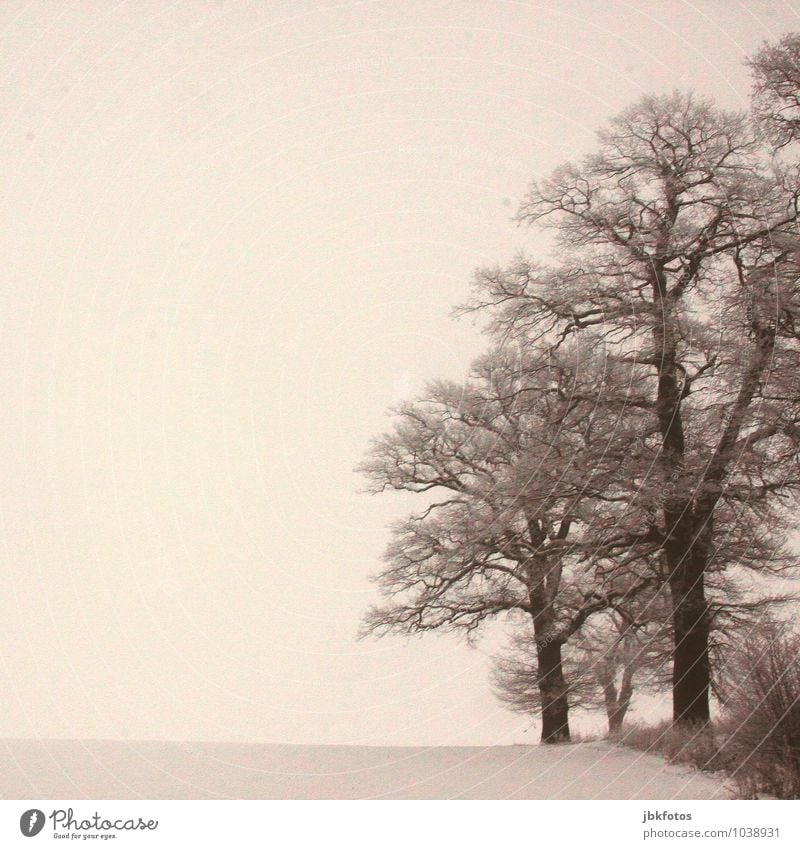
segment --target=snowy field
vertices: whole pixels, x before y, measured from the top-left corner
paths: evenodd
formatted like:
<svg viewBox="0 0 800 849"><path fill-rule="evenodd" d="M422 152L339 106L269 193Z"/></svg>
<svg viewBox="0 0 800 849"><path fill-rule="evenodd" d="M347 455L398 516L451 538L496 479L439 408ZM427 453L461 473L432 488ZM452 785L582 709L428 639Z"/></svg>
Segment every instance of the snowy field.
<svg viewBox="0 0 800 849"><path fill-rule="evenodd" d="M661 758L596 742L554 747L526 746L395 748L343 746L265 745L211 743L10 740L0 744L0 797L7 799L286 799L349 799L372 798L419 799L708 799L729 797L724 784L715 777L666 764Z"/></svg>

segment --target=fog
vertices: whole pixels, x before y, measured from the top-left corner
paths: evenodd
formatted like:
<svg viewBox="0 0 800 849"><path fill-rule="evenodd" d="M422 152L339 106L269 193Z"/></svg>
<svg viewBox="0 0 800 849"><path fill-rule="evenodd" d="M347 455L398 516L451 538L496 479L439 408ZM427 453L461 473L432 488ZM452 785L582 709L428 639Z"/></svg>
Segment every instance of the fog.
<svg viewBox="0 0 800 849"><path fill-rule="evenodd" d="M467 298L472 270L547 244L511 220L529 179L592 149L595 129L641 93L690 87L730 108L746 108L750 82L742 60L765 40L799 27L793 4L761 2L435 2L51 2L0 5L1 159L4 276L0 317L2 404L0 659L0 736L180 739L353 744L492 744L537 740L529 720L506 712L492 697L486 672L495 637L471 650L455 638L355 640L391 523L410 507L404 498L368 496L354 470L370 440L387 425L386 408L432 377L460 377L483 343L477 326L451 318L451 307Z"/></svg>

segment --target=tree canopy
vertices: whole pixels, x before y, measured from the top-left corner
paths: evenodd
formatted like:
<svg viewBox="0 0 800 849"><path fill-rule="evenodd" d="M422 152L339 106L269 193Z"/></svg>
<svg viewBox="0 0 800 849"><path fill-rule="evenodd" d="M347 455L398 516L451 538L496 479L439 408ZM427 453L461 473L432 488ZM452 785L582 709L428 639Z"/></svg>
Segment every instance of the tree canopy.
<svg viewBox="0 0 800 849"><path fill-rule="evenodd" d="M394 429L375 441L363 469L375 491L394 489L426 494L425 507L396 525L378 582L387 601L367 614L367 632L461 629L472 635L488 619L514 611L532 618L534 664L526 664L519 651L531 642L523 634L505 674L509 698L532 693L542 706L544 740L568 737L568 691L560 649L583 630L586 656L592 619L619 624L642 599L671 636L673 719L682 723L708 720L714 631L779 599L744 582L744 574L792 574L797 564L784 545L800 480L800 242L797 229L800 186L791 167L777 161L764 142L763 124L768 121L773 144L788 145L797 126L781 61L790 63L799 43L793 35L753 59L756 84L754 114L726 111L687 92L643 97L599 131L596 152L532 183L517 213L520 224L554 229L557 261L544 262L520 253L511 263L478 271L470 301L458 310L484 321L492 344L465 384L432 382L424 396L396 408ZM515 673L535 669L535 692Z"/></svg>

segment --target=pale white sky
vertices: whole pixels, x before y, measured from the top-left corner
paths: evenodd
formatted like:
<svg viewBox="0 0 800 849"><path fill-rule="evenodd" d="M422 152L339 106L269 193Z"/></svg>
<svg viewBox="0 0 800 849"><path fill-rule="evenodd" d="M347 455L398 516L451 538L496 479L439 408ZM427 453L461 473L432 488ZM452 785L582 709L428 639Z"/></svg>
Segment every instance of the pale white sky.
<svg viewBox="0 0 800 849"><path fill-rule="evenodd" d="M796 4L729 0L605 2L435 2L4 2L0 7L0 194L2 198L1 433L0 736L151 737L322 743L498 743L535 738L526 720L501 710L489 692L485 655L448 638L355 642L360 615L376 595L369 581L388 537L386 525L410 506L406 500L365 496L354 472L370 437L386 426L385 407L430 377L459 376L482 344L474 327L450 320L450 307L465 298L472 270L536 243L509 221L530 178L592 148L594 129L643 92L690 86L730 107L746 107L750 82L741 61L765 39L800 27Z"/></svg>

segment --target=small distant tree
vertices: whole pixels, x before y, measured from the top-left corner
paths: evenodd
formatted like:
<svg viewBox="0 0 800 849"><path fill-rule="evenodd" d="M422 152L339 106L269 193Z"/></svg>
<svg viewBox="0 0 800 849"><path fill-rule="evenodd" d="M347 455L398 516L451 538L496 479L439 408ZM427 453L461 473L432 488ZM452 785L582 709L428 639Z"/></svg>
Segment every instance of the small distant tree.
<svg viewBox="0 0 800 849"><path fill-rule="evenodd" d="M583 648L584 661L593 672L603 698L603 705L607 717L609 734L619 733L632 702L635 688L641 684L637 677L652 659L662 664L665 657L663 647L659 650L651 641L652 635L634 631L629 623L618 616L611 619L617 634L609 633L609 645L598 644L590 640L585 641Z"/></svg>
<svg viewBox="0 0 800 849"><path fill-rule="evenodd" d="M384 568L376 578L387 602L368 611L364 625L365 633L418 633L433 630L462 630L472 637L486 620L513 612L527 616L532 628L536 671L534 678L542 719L542 742L569 740L569 691L562 664L562 649L592 615L659 582L647 565L647 531L637 533L638 549L611 568L618 549L626 551L634 543L628 530L615 527L611 515L620 495L610 487L626 448L615 413L597 410L598 393L613 394L612 385L621 382L620 399L636 402L623 367L608 364L600 346L564 346L560 351L501 349L477 361L467 383L433 382L423 397L396 408L394 429L375 441L363 469L374 491L397 490L426 495L424 507L395 526ZM584 545L580 529L602 514L609 531L602 547Z"/></svg>
<svg viewBox="0 0 800 849"><path fill-rule="evenodd" d="M642 685L652 688L659 682L664 687L663 670L668 662L670 639L663 622L649 627L640 627L613 609L594 617L575 637L566 654L564 665L571 707L592 711L599 709L605 710L610 734L619 731L633 700L635 690ZM531 636L525 629L514 632L508 651L495 658L493 674L494 690L498 698L512 710L529 716L537 713L540 706L540 695L536 687L537 671Z"/></svg>

